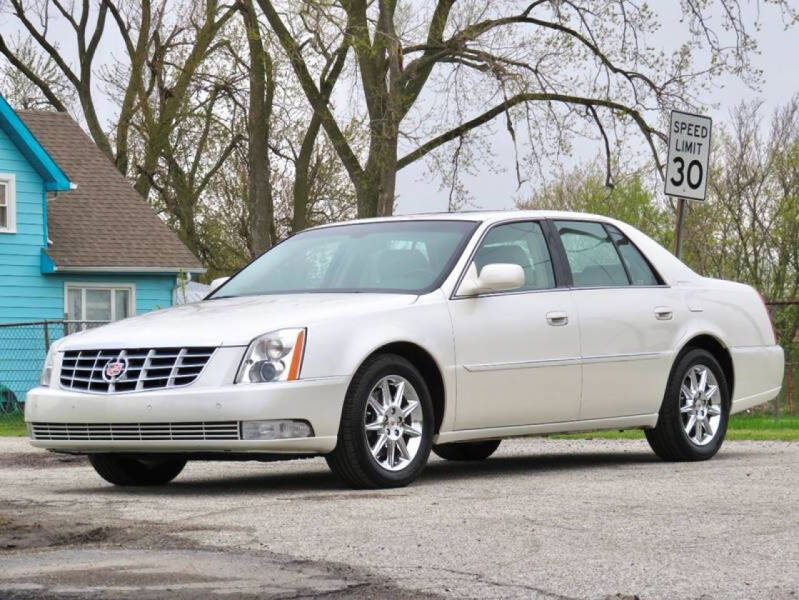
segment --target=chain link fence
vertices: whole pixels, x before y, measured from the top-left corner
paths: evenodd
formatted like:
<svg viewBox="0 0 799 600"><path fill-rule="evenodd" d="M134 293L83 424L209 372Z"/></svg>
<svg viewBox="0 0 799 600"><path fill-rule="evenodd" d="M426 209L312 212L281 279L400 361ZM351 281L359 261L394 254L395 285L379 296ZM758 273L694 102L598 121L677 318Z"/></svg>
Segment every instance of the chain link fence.
<svg viewBox="0 0 799 600"><path fill-rule="evenodd" d="M770 311L780 344L785 352L785 373L782 390L778 397L768 404L754 410L777 417L784 415L795 415L799 401L799 298L790 300L775 300L766 302Z"/></svg>
<svg viewBox="0 0 799 600"><path fill-rule="evenodd" d="M69 321L64 320L21 323L0 324L0 414L12 414L20 412L28 391L37 385L48 349L53 342L69 334L105 324L105 322L89 321Z"/></svg>

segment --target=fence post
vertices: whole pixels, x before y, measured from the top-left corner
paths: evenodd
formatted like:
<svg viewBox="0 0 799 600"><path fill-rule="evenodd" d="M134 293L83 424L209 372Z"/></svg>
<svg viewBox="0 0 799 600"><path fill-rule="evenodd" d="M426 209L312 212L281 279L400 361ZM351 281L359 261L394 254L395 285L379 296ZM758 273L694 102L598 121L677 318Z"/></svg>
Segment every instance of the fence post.
<svg viewBox="0 0 799 600"><path fill-rule="evenodd" d="M794 391L793 370L793 364L788 364L786 370L786 391L787 407L787 411L789 415L794 415L793 402Z"/></svg>
<svg viewBox="0 0 799 600"><path fill-rule="evenodd" d="M44 334L45 353L49 352L50 345L49 338L49 333L48 322L46 319L43 324Z"/></svg>

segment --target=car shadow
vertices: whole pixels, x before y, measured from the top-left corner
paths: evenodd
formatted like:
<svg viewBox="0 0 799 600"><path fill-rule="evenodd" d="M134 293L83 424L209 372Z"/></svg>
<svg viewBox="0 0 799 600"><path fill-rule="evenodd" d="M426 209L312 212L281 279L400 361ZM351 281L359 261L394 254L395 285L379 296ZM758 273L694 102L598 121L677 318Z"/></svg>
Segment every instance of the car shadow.
<svg viewBox="0 0 799 600"><path fill-rule="evenodd" d="M62 489L59 493L90 493L95 495L147 497L152 496L167 497L193 496L197 495L232 496L249 492L263 492L274 496L291 495L291 499L312 500L335 499L343 493L353 497L385 496L411 493L407 487L387 490L350 490L321 463L315 462L311 471L307 467L293 471L270 472L271 465L264 463L262 471L204 478L178 479L166 486L135 488L109 486ZM650 465L654 469L673 469L675 463L664 462L648 451L628 452L559 452L493 457L483 461L457 461L431 460L413 487L435 485L443 482L500 477L504 479L528 477L543 473L604 470L634 465ZM713 461L733 458L738 453L722 451Z"/></svg>

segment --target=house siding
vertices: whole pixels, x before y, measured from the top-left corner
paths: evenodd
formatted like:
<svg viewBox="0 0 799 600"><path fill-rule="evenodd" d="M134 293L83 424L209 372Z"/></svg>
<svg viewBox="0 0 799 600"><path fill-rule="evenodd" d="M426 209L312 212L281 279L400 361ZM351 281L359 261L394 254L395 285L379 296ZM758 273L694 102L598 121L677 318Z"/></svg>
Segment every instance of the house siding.
<svg viewBox="0 0 799 600"><path fill-rule="evenodd" d="M64 319L64 291L65 283L91 283L109 285L135 285L136 307L136 314L142 314L154 310L172 306L172 296L176 281L176 275L72 274L63 274L43 275L39 274L37 278L28 278L24 275L2 277L10 280L10 284L0 286L0 323L52 320ZM36 268L38 271L39 265L37 256Z"/></svg>
<svg viewBox="0 0 799 600"><path fill-rule="evenodd" d="M18 308L20 304L24 306L24 298L18 298L21 291L39 288L42 277L40 270L40 252L45 242L44 183L41 177L32 167L6 133L0 128L0 173L9 173L15 175L16 199L16 233L0 233L0 322L14 321L18 316Z"/></svg>

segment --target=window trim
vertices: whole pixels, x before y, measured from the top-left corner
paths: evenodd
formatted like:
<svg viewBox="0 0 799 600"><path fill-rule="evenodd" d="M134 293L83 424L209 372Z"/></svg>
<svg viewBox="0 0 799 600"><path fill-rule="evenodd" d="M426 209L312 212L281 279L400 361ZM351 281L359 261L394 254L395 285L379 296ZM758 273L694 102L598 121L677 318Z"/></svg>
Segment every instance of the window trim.
<svg viewBox="0 0 799 600"><path fill-rule="evenodd" d="M646 255L623 231L612 223L601 220L582 218L559 218L555 219L549 219L553 233L553 244L554 252L560 255L560 259L563 263L568 272L570 282L569 286L569 290L623 289L634 288L640 289L644 288L669 288L671 287L660 274ZM582 287L574 286L571 271L565 249L559 235L557 228L554 224L554 220L561 221L586 222L600 224L607 233L606 223L618 230L639 253L646 261L659 283L655 285L641 285L631 284L620 286L598 286ZM612 243L612 236L608 233ZM622 265L625 265L621 256Z"/></svg>
<svg viewBox="0 0 799 600"><path fill-rule="evenodd" d="M124 290L129 292L130 314L125 318L136 316L136 285L131 283L122 283L118 284L90 282L64 282L64 314L65 320L77 322L90 322L85 318L86 310L86 289L101 290L111 290L111 310L112 322L120 319L114 319L116 310L115 297L114 290ZM81 290L81 314L79 319L68 319L69 301L69 293L70 289L74 289Z"/></svg>
<svg viewBox="0 0 799 600"><path fill-rule="evenodd" d="M521 217L494 222L485 228L474 245L456 282L450 295L450 300L458 300L507 295L512 295L561 291L570 289L570 280L565 278L560 259L553 245L550 225L547 218L542 217ZM484 240L490 231L497 227L515 223L526 223L535 222L541 227L550 257L555 280L555 286L549 288L522 290L513 290L481 293L476 295L458 295L458 291L464 278Z"/></svg>
<svg viewBox="0 0 799 600"><path fill-rule="evenodd" d="M15 174L11 173L0 173L0 182L6 185L6 192L7 226L0 225L0 234L17 234L16 187L15 182Z"/></svg>

